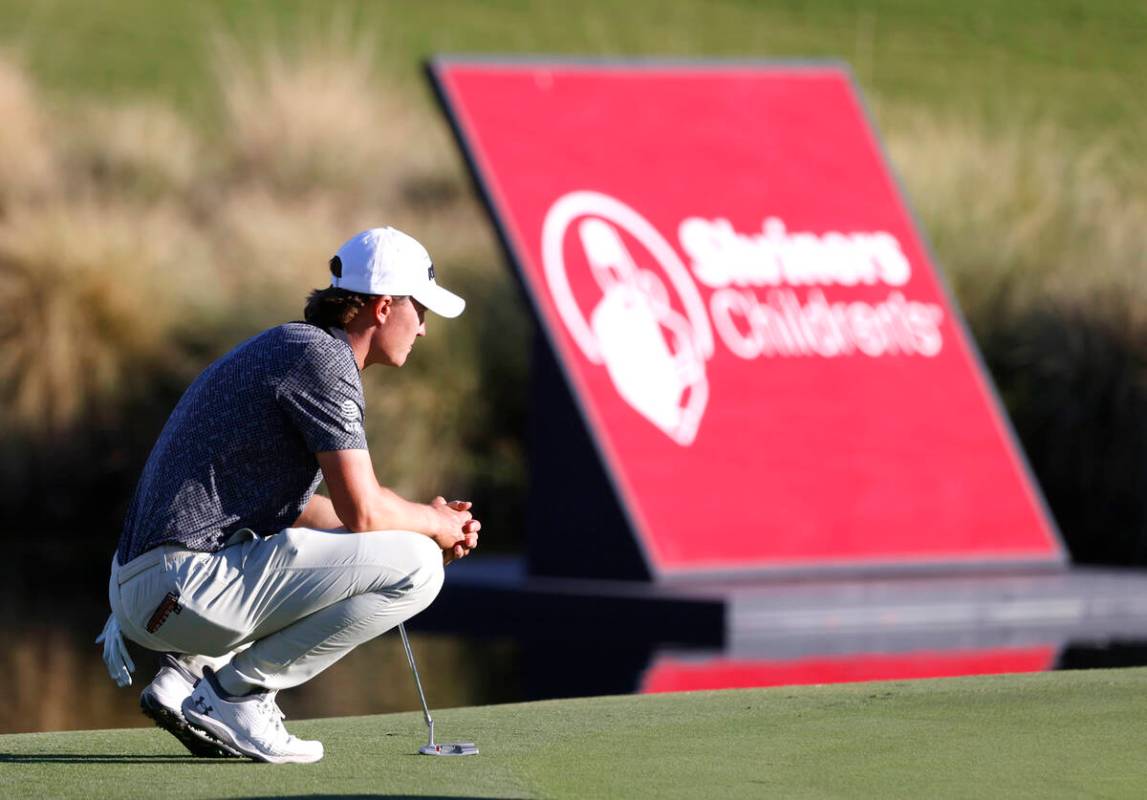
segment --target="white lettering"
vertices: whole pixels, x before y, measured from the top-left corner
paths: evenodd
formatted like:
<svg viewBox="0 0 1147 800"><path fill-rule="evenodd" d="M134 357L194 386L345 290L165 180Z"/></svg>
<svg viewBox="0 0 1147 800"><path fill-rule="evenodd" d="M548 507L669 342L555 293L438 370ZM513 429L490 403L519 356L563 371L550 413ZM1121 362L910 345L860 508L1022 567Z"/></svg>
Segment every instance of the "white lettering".
<svg viewBox="0 0 1147 800"><path fill-rule="evenodd" d="M764 334L759 325L754 325L750 315L756 307L753 295L735 290L722 290L714 293L710 301L710 308L713 325L720 338L734 355L746 360L755 358L761 355L764 345Z"/></svg>
<svg viewBox="0 0 1147 800"><path fill-rule="evenodd" d="M698 281L711 288L740 287L815 286L847 286L883 284L900 288L911 278L911 265L894 236L884 231L845 233L830 231L822 235L810 232L790 232L781 218L766 217L760 234L737 233L729 220L689 217L678 226L678 238L690 261L690 268Z"/></svg>
<svg viewBox="0 0 1147 800"><path fill-rule="evenodd" d="M820 289L810 290L803 302L794 289L771 290L763 301L752 290L728 288L715 290L710 299L710 309L715 330L729 351L740 358L817 356L831 358L859 353L872 358L896 355L915 355L931 358L939 355L943 344L942 332L943 310L939 305L906 300L899 291L890 292L883 302L830 302Z"/></svg>

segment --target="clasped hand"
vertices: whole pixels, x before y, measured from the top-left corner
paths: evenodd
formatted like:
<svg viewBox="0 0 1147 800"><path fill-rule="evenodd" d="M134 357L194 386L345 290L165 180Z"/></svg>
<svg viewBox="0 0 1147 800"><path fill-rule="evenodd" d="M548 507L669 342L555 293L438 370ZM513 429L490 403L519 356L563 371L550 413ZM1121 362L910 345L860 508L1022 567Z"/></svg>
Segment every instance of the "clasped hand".
<svg viewBox="0 0 1147 800"><path fill-rule="evenodd" d="M434 537L436 541L442 549L444 563L448 564L469 554L478 544L478 533L482 525L470 512L473 503L466 501L447 501L439 495L431 502L431 506L443 517L442 531Z"/></svg>

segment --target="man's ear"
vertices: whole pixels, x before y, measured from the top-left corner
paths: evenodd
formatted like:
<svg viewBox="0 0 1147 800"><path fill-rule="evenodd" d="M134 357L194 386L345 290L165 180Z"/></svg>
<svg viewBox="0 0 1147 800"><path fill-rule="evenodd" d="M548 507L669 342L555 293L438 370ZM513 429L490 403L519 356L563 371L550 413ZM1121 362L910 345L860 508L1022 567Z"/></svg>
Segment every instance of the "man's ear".
<svg viewBox="0 0 1147 800"><path fill-rule="evenodd" d="M388 295L385 295L374 298L371 302L371 308L373 319L376 324L381 324L385 322L393 305L393 298Z"/></svg>

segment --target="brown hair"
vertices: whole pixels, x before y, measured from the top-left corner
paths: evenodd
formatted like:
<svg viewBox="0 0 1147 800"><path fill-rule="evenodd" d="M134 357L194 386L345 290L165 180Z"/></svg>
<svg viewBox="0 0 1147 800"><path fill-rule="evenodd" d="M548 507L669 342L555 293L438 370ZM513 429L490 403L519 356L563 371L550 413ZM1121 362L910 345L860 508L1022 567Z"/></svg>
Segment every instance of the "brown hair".
<svg viewBox="0 0 1147 800"><path fill-rule="evenodd" d="M358 293L334 287L313 290L307 299L304 312L304 318L306 322L325 329L336 328L344 328L353 319L360 309L372 299L372 295Z"/></svg>

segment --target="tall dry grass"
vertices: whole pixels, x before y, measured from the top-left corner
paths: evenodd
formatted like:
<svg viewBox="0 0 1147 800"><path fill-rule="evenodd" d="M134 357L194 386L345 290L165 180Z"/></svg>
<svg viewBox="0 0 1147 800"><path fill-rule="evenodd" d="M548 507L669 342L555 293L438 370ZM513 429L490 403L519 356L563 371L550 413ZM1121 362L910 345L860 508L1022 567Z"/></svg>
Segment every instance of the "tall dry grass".
<svg viewBox="0 0 1147 800"><path fill-rule="evenodd" d="M957 295L975 330L987 333L992 325L1047 303L1083 308L1096 315L1129 314L1143 320L1147 287L1147 194L1132 195L1113 178L1115 155L1099 143L1081 147L1049 123L1016 122L1003 130L970 120L942 119L918 113L896 115L888 140L890 154L903 176L909 193Z"/></svg>
<svg viewBox="0 0 1147 800"><path fill-rule="evenodd" d="M56 153L52 145L52 129L39 95L17 57L11 54L0 53L0 153L0 210L17 202L33 200L51 191L56 185L59 176Z"/></svg>
<svg viewBox="0 0 1147 800"><path fill-rule="evenodd" d="M374 30L355 28L348 18L338 16L310 27L264 35L256 45L219 35L215 41L215 72L223 110L222 140L230 156L229 175L240 180L250 180L284 194L335 192L341 199L395 205L400 199L398 193L434 166L444 149L440 126L428 116L424 106L381 82L377 70L379 34Z"/></svg>
<svg viewBox="0 0 1147 800"><path fill-rule="evenodd" d="M192 323L195 309L214 301L202 297L206 285L196 277L206 251L196 232L172 209L74 203L14 209L0 220L0 369L5 424L46 436L66 432L78 419L100 420L113 415L124 397L147 394L156 372L186 368L172 342L174 332Z"/></svg>
<svg viewBox="0 0 1147 800"><path fill-rule="evenodd" d="M943 120L915 114L901 117L889 140L890 149L994 376L1036 474L1075 558L1087 562L1147 564L1147 501L1141 487L1147 468L1147 225L1147 195L1130 193L1127 182L1114 177L1127 169L1101 142L1081 147L1052 125L1016 123L1002 130L967 120Z"/></svg>
<svg viewBox="0 0 1147 800"><path fill-rule="evenodd" d="M71 184L98 190L115 198L164 199L186 195L202 178L207 157L201 138L188 121L172 109L154 101L131 101L82 108L68 121L63 133L62 160Z"/></svg>
<svg viewBox="0 0 1147 800"><path fill-rule="evenodd" d="M302 195L296 198L278 196L266 187L253 186L249 188L236 188L221 195L208 220L209 230L218 277L229 299L225 309L232 318L231 324L250 329L263 328L283 319L301 319L303 298L308 290L330 281L325 265L352 224L371 226L362 215L348 219L333 198L320 194Z"/></svg>

